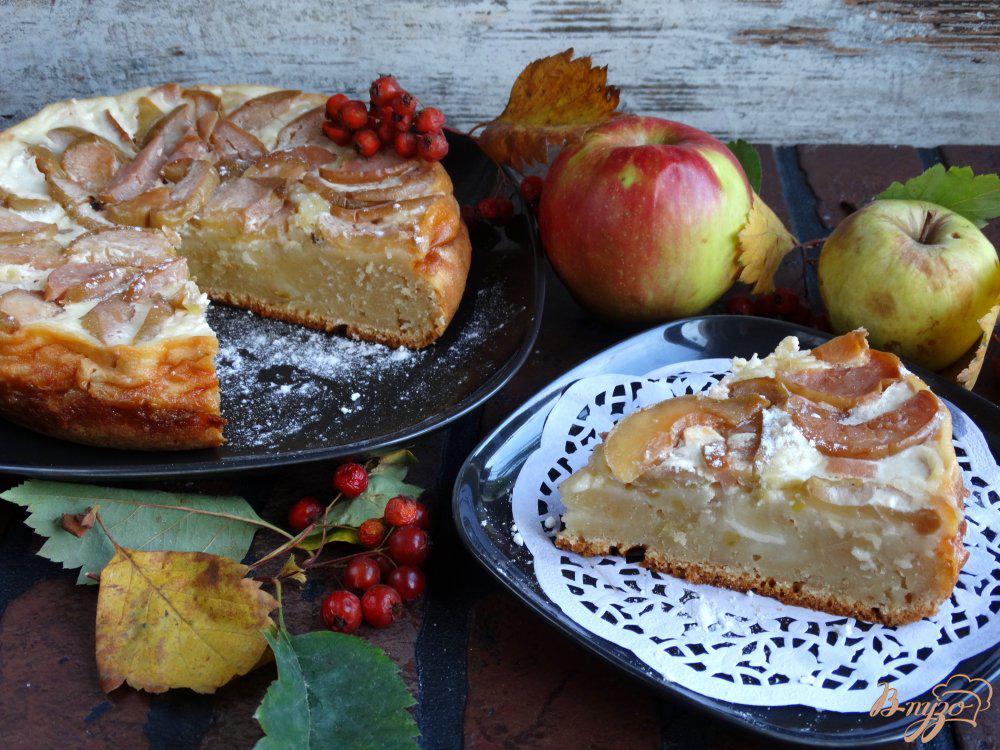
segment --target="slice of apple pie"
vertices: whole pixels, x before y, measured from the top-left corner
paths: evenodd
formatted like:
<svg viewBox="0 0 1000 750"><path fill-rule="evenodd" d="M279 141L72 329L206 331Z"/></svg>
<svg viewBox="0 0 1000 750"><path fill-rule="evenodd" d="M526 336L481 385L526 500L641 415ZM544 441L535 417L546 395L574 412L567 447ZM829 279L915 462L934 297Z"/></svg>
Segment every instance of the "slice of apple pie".
<svg viewBox="0 0 1000 750"><path fill-rule="evenodd" d="M951 440L951 416L944 404L893 355L868 348L865 331L852 331L808 352L789 336L768 357L733 360L732 373L705 394L676 397L624 417L594 450L588 464L564 481L559 490L566 509L556 544L583 555L602 555L644 551L644 566L690 580L774 597L784 602L888 625L905 624L933 614L951 592L968 554L963 546L965 490Z"/></svg>

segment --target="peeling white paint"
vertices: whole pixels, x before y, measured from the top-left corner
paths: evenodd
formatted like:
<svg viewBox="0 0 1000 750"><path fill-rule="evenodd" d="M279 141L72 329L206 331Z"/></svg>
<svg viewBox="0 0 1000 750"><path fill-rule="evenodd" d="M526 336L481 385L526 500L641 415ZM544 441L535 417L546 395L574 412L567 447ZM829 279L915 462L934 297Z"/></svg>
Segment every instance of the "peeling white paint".
<svg viewBox="0 0 1000 750"><path fill-rule="evenodd" d="M975 14L962 4L811 0L686 0L669 2L569 0L541 3L523 1L291 0L182 0L166 3L143 0L115 0L111 2L6 0L0 5L0 126L19 120L52 100L117 91L157 82L257 82L355 94L380 71L393 72L418 96L445 110L453 124L465 128L501 112L514 77L528 61L572 46L610 68L610 81L622 85L624 106L633 111L674 117L722 136L776 143L817 142L910 143L1000 143L1000 14L995 3L983 3Z"/></svg>

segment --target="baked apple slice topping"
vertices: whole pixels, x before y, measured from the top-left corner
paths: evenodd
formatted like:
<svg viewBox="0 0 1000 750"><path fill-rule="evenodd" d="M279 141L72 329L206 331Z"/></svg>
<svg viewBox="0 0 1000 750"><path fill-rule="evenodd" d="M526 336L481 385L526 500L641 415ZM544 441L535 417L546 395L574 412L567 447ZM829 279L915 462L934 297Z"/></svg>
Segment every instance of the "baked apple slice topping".
<svg viewBox="0 0 1000 750"><path fill-rule="evenodd" d="M864 364L836 366L802 370L790 373L782 373L779 377L782 384L791 392L815 402L822 402L839 409L849 409L867 397L878 393L901 376L900 361L896 356L883 352L868 350Z"/></svg>
<svg viewBox="0 0 1000 750"><path fill-rule="evenodd" d="M93 263L124 263L141 267L158 265L176 256L174 250L179 246L179 238L172 232L127 228L117 228L87 233L75 239L67 248L67 254L78 260Z"/></svg>
<svg viewBox="0 0 1000 750"><path fill-rule="evenodd" d="M629 415L623 419L609 435L605 443L605 459L613 475L624 483L632 483L664 453L677 445L687 428L697 426L710 427L724 433L748 422L768 405L767 400L759 395L751 395L719 400L707 399L692 395L673 398Z"/></svg>
<svg viewBox="0 0 1000 750"><path fill-rule="evenodd" d="M53 238L57 231L57 225L49 223L32 221L13 211L0 207L0 245L9 244L21 244L32 241Z"/></svg>
<svg viewBox="0 0 1000 750"><path fill-rule="evenodd" d="M53 239L39 239L17 244L6 244L0 240L0 263L24 265L28 265L38 269L51 269L63 263L63 247Z"/></svg>
<svg viewBox="0 0 1000 750"><path fill-rule="evenodd" d="M184 102L156 123L147 135L142 148L136 156L118 170L111 181L97 196L104 203L118 203L136 197L158 183L162 167L169 161L169 157L187 136L193 132L192 106Z"/></svg>
<svg viewBox="0 0 1000 750"><path fill-rule="evenodd" d="M54 317L61 312L61 308L56 304L45 301L39 293L18 289L11 289L0 296L0 330L10 333L15 331L24 324Z"/></svg>
<svg viewBox="0 0 1000 750"><path fill-rule="evenodd" d="M820 406L800 396L790 396L787 407L794 423L808 440L822 453L831 456L850 458L873 459L895 454L926 439L934 429L940 402L929 390L920 390L895 409L860 424L844 424L847 414Z"/></svg>
<svg viewBox="0 0 1000 750"><path fill-rule="evenodd" d="M203 210L199 222L221 230L254 231L260 228L276 213L282 208L282 199L271 189L249 178L239 177L225 181L214 192Z"/></svg>

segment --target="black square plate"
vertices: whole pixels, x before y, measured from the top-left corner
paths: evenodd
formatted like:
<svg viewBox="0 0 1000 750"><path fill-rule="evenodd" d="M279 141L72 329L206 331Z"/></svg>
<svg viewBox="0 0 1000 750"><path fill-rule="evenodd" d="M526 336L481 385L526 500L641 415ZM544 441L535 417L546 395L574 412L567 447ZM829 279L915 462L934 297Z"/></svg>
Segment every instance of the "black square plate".
<svg viewBox="0 0 1000 750"><path fill-rule="evenodd" d="M549 623L596 654L672 698L683 700L721 719L774 738L819 747L854 747L898 741L913 717L871 717L867 714L822 711L803 706L745 706L707 697L663 679L628 650L594 635L571 620L545 596L536 580L530 553L513 542L509 529L513 522L510 499L516 477L529 455L539 447L543 425L554 404L570 385L582 378L609 372L640 376L666 364L703 359L769 353L787 335L796 335L805 347L814 347L830 337L822 333L776 320L733 316L707 316L672 322L633 337L580 364L536 394L491 433L469 456L458 475L453 496L453 513L460 534L468 549L500 582ZM982 430L995 458L1000 454L1000 408L933 373L909 365L937 393L966 413ZM1000 648L994 647L959 664L955 671L992 681L1000 672ZM930 700L929 693L913 700Z"/></svg>

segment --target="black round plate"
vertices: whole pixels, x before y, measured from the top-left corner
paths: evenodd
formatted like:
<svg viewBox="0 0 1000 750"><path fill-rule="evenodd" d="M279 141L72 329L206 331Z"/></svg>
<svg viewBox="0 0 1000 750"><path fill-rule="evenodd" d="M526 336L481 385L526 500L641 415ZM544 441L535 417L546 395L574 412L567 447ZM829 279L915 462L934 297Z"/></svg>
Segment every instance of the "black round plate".
<svg viewBox="0 0 1000 750"><path fill-rule="evenodd" d="M634 336L575 367L532 397L474 449L458 473L451 506L458 531L467 547L489 572L543 619L597 655L672 698L681 700L735 725L783 741L823 748L853 748L899 741L912 716L872 717L865 713L838 713L801 706L745 706L707 697L665 679L628 650L591 633L565 615L542 591L535 576L531 554L512 540L511 492L521 468L531 453L538 448L544 422L562 393L580 378L612 372L639 376L661 366L677 362L768 353L787 335L795 335L810 349L830 337L825 334L781 321L742 316L705 316L673 322ZM981 428L995 457L1000 458L1000 408L935 374L908 364L938 394L956 405ZM954 671L992 681L1000 672L1000 647L994 646L960 663ZM913 700L936 701L929 692Z"/></svg>
<svg viewBox="0 0 1000 750"><path fill-rule="evenodd" d="M365 453L402 443L447 424L484 402L510 379L527 358L538 332L544 293L544 268L533 222L521 214L503 230L481 225L472 230L473 263L461 306L443 337L421 352L391 349L270 320L233 308L213 304L208 317L221 342L218 363L227 444L217 449L176 452L139 452L89 447L51 438L0 420L0 471L53 478L122 479L213 474L250 469L262 469ZM510 183L468 137L449 133L450 153L443 163L452 178L459 203L473 203Z"/></svg>

